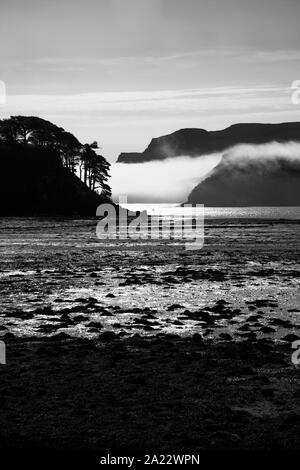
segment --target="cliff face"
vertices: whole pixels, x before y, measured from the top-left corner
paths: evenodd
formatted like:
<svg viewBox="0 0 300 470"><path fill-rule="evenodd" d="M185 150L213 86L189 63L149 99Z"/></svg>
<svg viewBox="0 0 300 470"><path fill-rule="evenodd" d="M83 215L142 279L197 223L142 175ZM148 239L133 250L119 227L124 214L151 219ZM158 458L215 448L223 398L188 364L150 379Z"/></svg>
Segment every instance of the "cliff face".
<svg viewBox="0 0 300 470"><path fill-rule="evenodd" d="M187 202L191 204L204 204L210 207L270 206L300 206L300 154L298 161L286 160L279 158L272 162L251 161L239 162L226 162L226 154L220 162L206 179L194 188L190 194Z"/></svg>
<svg viewBox="0 0 300 470"><path fill-rule="evenodd" d="M59 156L52 150L32 148L20 145L12 146L0 145L0 195L1 201L0 216L28 216L51 215L95 215L97 206L103 202L103 198L92 191L76 176L63 167Z"/></svg>
<svg viewBox="0 0 300 470"><path fill-rule="evenodd" d="M134 163L145 162L153 160L162 160L168 158L185 155L192 156L199 156L205 154L224 151L226 149L235 145L244 143L259 144L275 141L279 142L300 141L300 122L291 122L293 123L271 124L257 124L253 123L245 124L235 124L223 130L210 132L202 129L183 129L162 137L152 139L149 145L145 151L141 153L121 153L117 161L119 163Z"/></svg>
<svg viewBox="0 0 300 470"><path fill-rule="evenodd" d="M143 153L137 152L121 152L119 156L117 162L120 163L138 163L142 154Z"/></svg>

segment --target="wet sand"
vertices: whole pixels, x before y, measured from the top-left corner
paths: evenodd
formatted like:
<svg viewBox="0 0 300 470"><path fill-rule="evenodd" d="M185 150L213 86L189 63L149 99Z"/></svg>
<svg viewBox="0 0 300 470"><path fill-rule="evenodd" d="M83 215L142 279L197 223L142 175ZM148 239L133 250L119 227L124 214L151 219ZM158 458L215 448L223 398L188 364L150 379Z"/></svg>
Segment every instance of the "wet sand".
<svg viewBox="0 0 300 470"><path fill-rule="evenodd" d="M87 455L95 461L107 453L120 455L155 454L164 453L201 454L204 459L207 452L236 451L294 451L299 449L300 439L299 369L290 363L290 345L274 345L267 340L236 342L204 342L198 334L188 339L162 335L148 339L137 336L127 339L105 337L98 341L57 339L40 341L8 340L8 366L1 368L0 386L2 401L0 447L8 453L12 448L35 455L65 455L69 452L72 457Z"/></svg>
<svg viewBox="0 0 300 470"><path fill-rule="evenodd" d="M299 221L212 221L207 225L204 250L189 253L179 244L169 245L165 242L129 245L118 243L105 244L94 238L94 221L35 221L12 220L0 229L0 269L1 295L0 332L7 349L7 364L0 367L2 400L0 444L3 451L15 448L32 453L69 451L71 455L79 451L98 457L108 452L134 454L167 452L188 453L254 450L295 451L300 449L299 367L291 363L292 343L300 337L299 276Z"/></svg>

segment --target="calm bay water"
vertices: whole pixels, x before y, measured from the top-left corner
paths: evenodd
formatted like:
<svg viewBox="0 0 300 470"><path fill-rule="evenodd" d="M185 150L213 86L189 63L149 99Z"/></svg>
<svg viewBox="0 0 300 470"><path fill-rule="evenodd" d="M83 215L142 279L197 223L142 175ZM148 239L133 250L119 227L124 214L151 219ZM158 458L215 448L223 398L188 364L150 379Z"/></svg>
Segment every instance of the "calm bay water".
<svg viewBox="0 0 300 470"><path fill-rule="evenodd" d="M300 220L300 207L296 206L294 207L204 207L205 218L213 218L220 219L218 218L233 219L245 218L254 219L291 219ZM165 213L169 213L170 216L174 213L173 209L176 208L176 214L178 214L178 207L181 204L130 204L123 206L131 210L140 211L145 210L150 213L159 213L163 209ZM184 208L181 213L184 214Z"/></svg>

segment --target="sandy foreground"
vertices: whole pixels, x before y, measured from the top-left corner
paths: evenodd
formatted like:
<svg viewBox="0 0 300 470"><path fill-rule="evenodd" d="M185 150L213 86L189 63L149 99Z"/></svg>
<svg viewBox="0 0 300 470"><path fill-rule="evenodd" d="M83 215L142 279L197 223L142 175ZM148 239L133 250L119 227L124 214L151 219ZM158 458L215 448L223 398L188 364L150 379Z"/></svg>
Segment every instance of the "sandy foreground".
<svg viewBox="0 0 300 470"><path fill-rule="evenodd" d="M225 456L248 452L286 461L286 454L300 451L300 367L292 359L292 344L300 338L299 281L299 222L213 223L208 227L205 248L199 253L187 252L178 247L149 245L127 246L98 244L93 235L94 222L71 221L56 222L11 220L0 231L0 280L1 290L0 335L6 346L7 364L0 366L0 449L11 460L29 459L30 463L80 460L98 465L102 457L109 455L137 456L165 454L199 454L202 462L218 459L222 462Z"/></svg>
<svg viewBox="0 0 300 470"><path fill-rule="evenodd" d="M86 340L68 340L61 338L39 341L12 340L8 342L7 366L0 369L1 413L1 450L8 452L14 449L45 455L69 452L71 456L86 454L96 462L107 453L121 455L184 453L195 454L207 452L252 450L294 451L300 449L300 383L299 379L300 369L292 364L290 345L275 346L267 340L217 343L205 342L196 334L189 339L162 335L150 340L135 336L127 340L108 337L97 343Z"/></svg>

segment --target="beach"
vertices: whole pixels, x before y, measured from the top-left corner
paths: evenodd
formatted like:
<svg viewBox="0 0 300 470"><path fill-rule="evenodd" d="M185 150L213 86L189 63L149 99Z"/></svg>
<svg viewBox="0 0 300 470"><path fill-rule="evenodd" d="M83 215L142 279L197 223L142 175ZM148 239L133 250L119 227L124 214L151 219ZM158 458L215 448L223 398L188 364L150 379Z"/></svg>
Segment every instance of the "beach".
<svg viewBox="0 0 300 470"><path fill-rule="evenodd" d="M98 240L95 234L96 219L76 219L10 218L2 219L0 228L1 338L6 344L7 364L0 367L2 407L0 444L3 451L13 449L52 452L89 452L97 459L106 453L151 454L174 452L247 451L271 450L294 451L299 448L300 413L299 394L299 366L292 361L292 344L300 338L299 266L299 218L213 217L205 220L205 244L201 251L188 251L180 241L172 243L167 240L145 241Z"/></svg>

